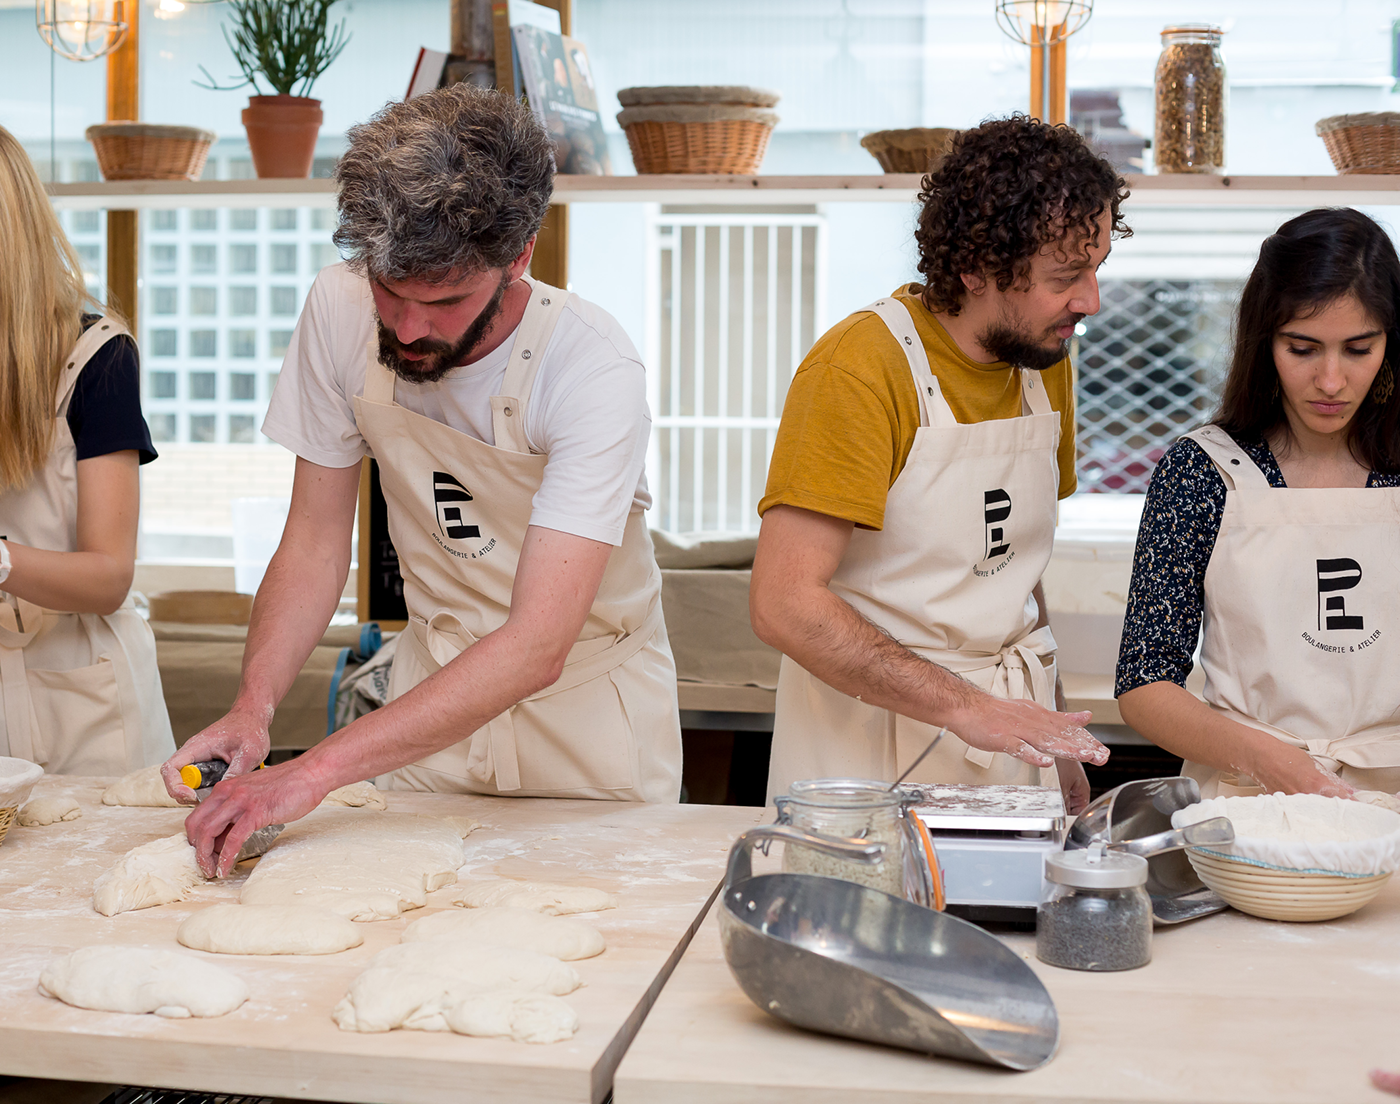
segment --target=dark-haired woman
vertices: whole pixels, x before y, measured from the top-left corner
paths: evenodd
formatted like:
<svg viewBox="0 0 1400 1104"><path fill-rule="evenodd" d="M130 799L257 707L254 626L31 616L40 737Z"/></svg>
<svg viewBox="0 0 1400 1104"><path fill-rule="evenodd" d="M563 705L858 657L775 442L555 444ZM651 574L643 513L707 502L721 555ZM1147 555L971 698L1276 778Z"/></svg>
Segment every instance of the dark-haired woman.
<svg viewBox="0 0 1400 1104"><path fill-rule="evenodd" d="M1261 792L1310 792L1336 796L1400 789L1400 454L1400 403L1390 356L1400 355L1400 261L1385 231L1359 211L1314 210L1287 222L1266 241L1241 297L1233 359L1219 410L1211 424L1179 440L1160 461L1149 488L1140 530L1115 688L1125 722L1186 761L1183 773L1199 780L1204 796ZM1206 704L1183 689L1202 622Z"/></svg>

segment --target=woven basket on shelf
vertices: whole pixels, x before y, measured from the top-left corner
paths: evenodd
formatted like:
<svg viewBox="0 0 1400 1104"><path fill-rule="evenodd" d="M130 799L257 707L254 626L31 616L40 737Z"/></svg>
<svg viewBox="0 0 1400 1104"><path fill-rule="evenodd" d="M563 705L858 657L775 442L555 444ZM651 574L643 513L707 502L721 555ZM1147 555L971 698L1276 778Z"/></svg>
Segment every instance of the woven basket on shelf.
<svg viewBox="0 0 1400 1104"><path fill-rule="evenodd" d="M19 806L0 807L0 843L2 843L16 816Z"/></svg>
<svg viewBox="0 0 1400 1104"><path fill-rule="evenodd" d="M742 86L626 88L617 94L624 108L616 117L626 133L637 173L753 174L757 171L778 116L769 110L779 99L778 93Z"/></svg>
<svg viewBox="0 0 1400 1104"><path fill-rule="evenodd" d="M200 128L117 121L95 125L87 129L86 136L93 144L103 179L110 180L198 180L202 172L215 133Z"/></svg>
<svg viewBox="0 0 1400 1104"><path fill-rule="evenodd" d="M1400 174L1400 112L1374 112L1333 116L1318 121L1315 125L1316 132L1322 139L1339 174Z"/></svg>
<svg viewBox="0 0 1400 1104"><path fill-rule="evenodd" d="M859 141L876 159L886 173L926 173L934 170L942 160L952 139L959 131L948 128L911 128L879 131L866 135Z"/></svg>

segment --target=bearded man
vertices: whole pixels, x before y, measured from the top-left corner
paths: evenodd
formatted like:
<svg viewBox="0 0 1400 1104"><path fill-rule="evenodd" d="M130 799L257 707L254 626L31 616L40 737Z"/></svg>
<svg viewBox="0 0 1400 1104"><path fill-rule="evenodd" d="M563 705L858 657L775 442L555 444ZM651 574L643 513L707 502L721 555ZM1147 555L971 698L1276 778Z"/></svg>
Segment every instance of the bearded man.
<svg viewBox="0 0 1400 1104"><path fill-rule="evenodd" d="M1052 550L1057 500L1076 490L1073 376L1068 351L1077 323L1100 309L1096 274L1114 237L1130 233L1119 217L1126 182L1071 129L1018 117L991 121L959 135L939 168L924 178L917 238L922 279L848 317L818 340L797 371L787 397L760 512L763 519L751 587L751 615L757 635L783 652L768 791L782 794L793 780L824 777L895 779L943 728L948 733L911 781L1060 786L1072 812L1088 801L1083 762L1104 763L1109 752L1084 729L1089 713L1065 713L1041 579Z"/></svg>
<svg viewBox="0 0 1400 1104"><path fill-rule="evenodd" d="M528 108L499 93L458 85L389 106L349 132L349 148L337 166L339 221L334 240L348 260L320 272L295 329L263 431L298 455L289 522L255 600L239 692L229 715L189 740L164 766L165 785L178 799L194 801L177 774L182 764L218 758L230 764L228 774L186 822L204 872L225 874L251 831L305 815L334 787L380 775L388 786L448 792L675 802L679 796L681 751L674 665L661 614L659 573L643 515L650 501L643 469L650 429L643 364L621 326L600 308L525 275L553 188L553 145ZM329 622L346 582L362 457L377 459L410 619L396 646L388 703L288 763L251 773L267 753L273 711Z"/></svg>

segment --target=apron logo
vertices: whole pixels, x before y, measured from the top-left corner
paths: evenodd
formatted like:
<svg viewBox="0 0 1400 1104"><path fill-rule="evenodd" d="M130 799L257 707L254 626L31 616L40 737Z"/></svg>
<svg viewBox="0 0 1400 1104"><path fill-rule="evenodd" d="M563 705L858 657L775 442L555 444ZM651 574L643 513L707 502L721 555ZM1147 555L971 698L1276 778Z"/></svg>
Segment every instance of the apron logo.
<svg viewBox="0 0 1400 1104"><path fill-rule="evenodd" d="M1343 596L1337 592L1352 589L1358 585L1362 577L1362 570L1358 562L1348 557L1316 560L1318 600L1318 630L1360 630L1364 628L1363 616L1347 615Z"/></svg>
<svg viewBox="0 0 1400 1104"><path fill-rule="evenodd" d="M1011 498L1003 488L984 492L985 543L986 549L985 559L989 560L1007 553L1010 548L1003 525L1011 511Z"/></svg>
<svg viewBox="0 0 1400 1104"><path fill-rule="evenodd" d="M433 492L439 529L446 538L453 540L475 539L481 537L479 526L465 524L462 514L462 503L473 501L473 497L465 485L448 473L433 472Z"/></svg>

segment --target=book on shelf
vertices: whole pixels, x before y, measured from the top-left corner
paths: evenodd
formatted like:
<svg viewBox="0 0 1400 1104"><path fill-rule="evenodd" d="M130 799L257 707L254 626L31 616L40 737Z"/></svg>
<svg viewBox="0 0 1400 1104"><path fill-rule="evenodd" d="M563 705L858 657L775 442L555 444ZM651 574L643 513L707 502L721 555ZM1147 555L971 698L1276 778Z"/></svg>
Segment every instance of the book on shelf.
<svg viewBox="0 0 1400 1104"><path fill-rule="evenodd" d="M446 52L436 51L425 47L420 49L405 97L405 101L426 92L434 90L441 86L445 69L449 56Z"/></svg>

